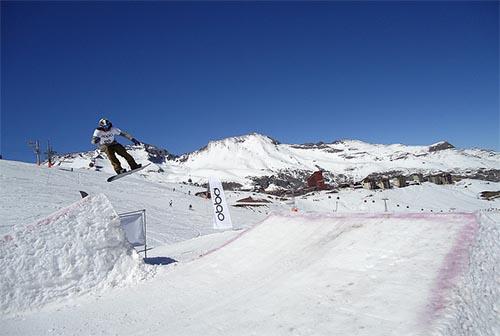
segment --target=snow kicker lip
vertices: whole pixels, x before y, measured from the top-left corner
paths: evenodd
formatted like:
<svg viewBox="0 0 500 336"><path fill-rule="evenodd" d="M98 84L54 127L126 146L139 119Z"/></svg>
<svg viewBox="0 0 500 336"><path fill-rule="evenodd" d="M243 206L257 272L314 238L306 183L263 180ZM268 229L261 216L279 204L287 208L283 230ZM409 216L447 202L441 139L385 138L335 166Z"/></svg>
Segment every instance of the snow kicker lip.
<svg viewBox="0 0 500 336"><path fill-rule="evenodd" d="M270 215L277 215L285 217L301 217L318 219L323 218L364 218L368 219L375 218L373 219L382 218L397 218L406 219L410 218L414 219L447 217L458 218L477 218L477 212L462 212L442 213L438 213L404 212L405 213L397 212L398 213L392 212L377 213L363 212L337 213L333 213L297 212L277 212Z"/></svg>

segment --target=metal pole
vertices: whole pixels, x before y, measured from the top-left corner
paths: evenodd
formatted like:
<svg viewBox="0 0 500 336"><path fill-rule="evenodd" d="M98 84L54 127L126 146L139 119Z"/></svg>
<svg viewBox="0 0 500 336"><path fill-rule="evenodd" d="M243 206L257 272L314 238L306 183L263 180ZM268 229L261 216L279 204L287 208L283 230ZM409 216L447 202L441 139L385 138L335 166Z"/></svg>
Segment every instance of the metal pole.
<svg viewBox="0 0 500 336"><path fill-rule="evenodd" d="M47 154L46 152L47 156L48 165L49 169L52 165L51 162L51 154L50 143L51 142L47 141Z"/></svg>
<svg viewBox="0 0 500 336"><path fill-rule="evenodd" d="M336 205L334 212L338 212L338 206L340 198L341 197L337 196Z"/></svg>
<svg viewBox="0 0 500 336"><path fill-rule="evenodd" d="M52 158L55 153L52 148L50 144L50 141L47 141L47 153L46 151L48 162L48 166L49 168L52 167L53 163L52 162Z"/></svg>
<svg viewBox="0 0 500 336"><path fill-rule="evenodd" d="M145 242L145 248L144 250L145 254L145 260L147 257L147 238L146 221L146 209L141 210L143 211L144 226Z"/></svg>
<svg viewBox="0 0 500 336"><path fill-rule="evenodd" d="M40 145L38 140L34 141L29 141L28 144L31 148L32 147L34 152L36 156L36 164L39 166L41 164L40 159Z"/></svg>
<svg viewBox="0 0 500 336"><path fill-rule="evenodd" d="M37 165L40 165L41 164L40 155L40 145L38 140L36 140L36 149L35 149L36 151Z"/></svg>

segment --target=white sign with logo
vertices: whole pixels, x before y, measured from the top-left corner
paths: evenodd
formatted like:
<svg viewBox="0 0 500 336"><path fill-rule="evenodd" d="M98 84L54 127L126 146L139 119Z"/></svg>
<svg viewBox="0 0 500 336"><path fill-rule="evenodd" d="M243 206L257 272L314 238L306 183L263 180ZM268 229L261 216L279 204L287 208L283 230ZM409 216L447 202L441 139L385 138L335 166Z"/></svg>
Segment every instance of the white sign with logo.
<svg viewBox="0 0 500 336"><path fill-rule="evenodd" d="M214 229L224 230L233 228L228 206L226 200L223 189L222 185L219 179L215 177L210 177L209 180L211 199L213 207L214 223Z"/></svg>

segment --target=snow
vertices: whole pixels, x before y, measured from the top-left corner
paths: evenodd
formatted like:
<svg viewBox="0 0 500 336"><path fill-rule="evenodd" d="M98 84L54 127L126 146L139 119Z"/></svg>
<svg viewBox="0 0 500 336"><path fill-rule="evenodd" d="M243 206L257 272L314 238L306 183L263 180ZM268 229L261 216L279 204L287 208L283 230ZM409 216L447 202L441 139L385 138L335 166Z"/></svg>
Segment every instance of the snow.
<svg viewBox="0 0 500 336"><path fill-rule="evenodd" d="M147 181L141 174L134 174L111 183L105 182L110 174L79 169L68 171L53 168L39 167L29 164L0 160L0 219L0 234L8 234L13 225L25 225L42 219L46 216L80 199L79 189L91 195L104 193L118 213L146 209L148 230L151 240L148 244L154 247L182 241L199 236L218 232L212 228L211 205L209 200L194 196L196 192L206 189L182 184ZM279 204L271 204L268 208L254 210L231 208L231 217L236 228L244 228L265 217L271 209L281 209ZM251 195L251 193L238 193L226 193L229 205L237 200ZM188 210L191 203L193 211ZM171 200L174 206L168 205Z"/></svg>
<svg viewBox="0 0 500 336"><path fill-rule="evenodd" d="M499 227L500 217L498 213L483 212L480 216L480 224L475 242L471 247L466 270L461 276L458 284L453 288L449 299L452 303L444 312L442 317L433 335L459 336L478 335L498 335L500 331L500 321L499 317L500 309L500 272L499 268L500 262L500 232Z"/></svg>
<svg viewBox="0 0 500 336"><path fill-rule="evenodd" d="M10 312L39 307L75 294L82 294L88 292L98 293L112 287L139 279L145 275L143 264L135 250L126 242L124 234L120 227L118 216L103 194L86 198L55 213L36 223L24 227L15 225L12 235L6 235L0 242L0 270L0 286L2 290L0 296L0 307L3 312Z"/></svg>
<svg viewBox="0 0 500 336"><path fill-rule="evenodd" d="M248 135L233 137L209 142L206 148L184 155L180 159L161 163L156 163L144 173L151 181L173 182L177 183L191 180L197 183L206 183L208 176L217 175L223 182L237 182L247 187L253 184L251 177L271 176L283 171L315 171L321 168L336 175L343 174L357 182L373 173L382 173L396 170L406 174L417 172L428 174L444 171L461 174L480 169L497 169L500 165L500 153L476 149L448 149L429 153L429 146L409 146L401 144L384 145L380 144L372 144L355 140L345 140L319 146L308 147L303 145L282 144L264 135L253 133ZM64 168L87 168L91 157L96 157L96 151L74 155L69 159L62 159L55 163ZM149 157L143 147L130 147L130 152L138 162L146 163ZM97 164L103 167L103 171L113 173L112 167L105 159L98 159Z"/></svg>
<svg viewBox="0 0 500 336"><path fill-rule="evenodd" d="M220 233L213 229L209 200L193 196L200 188L151 178L152 174L135 174L112 183L105 182L109 174L81 169L66 171L0 160L0 268L1 306L0 329L4 335L110 335L198 335L332 335L497 335L500 329L498 316L500 235L500 199L489 201L478 198L483 190L500 190L500 183L470 180L447 186L439 186L428 183L399 189L376 191L347 189L337 193L318 192L284 201L263 195L241 192L226 192L229 205L248 195L273 201L262 208L230 208L235 230ZM136 252L125 241L116 219L117 213L146 208L148 224L148 260L143 264ZM87 191L91 196L80 201L78 190ZM299 208L298 214L290 211L292 202ZM384 212L384 198L388 199L388 212Z"/></svg>
<svg viewBox="0 0 500 336"><path fill-rule="evenodd" d="M332 212L337 208L338 212L384 212L386 203L389 212L419 212L428 213L471 212L493 208L498 209L499 202L485 201L478 196L482 190L500 190L500 183L474 180L463 180L453 185L436 185L432 183L426 183L406 187L383 190L349 189L341 189L338 193L318 192L312 193L303 197L295 197L295 204L304 211L321 212Z"/></svg>
<svg viewBox="0 0 500 336"><path fill-rule="evenodd" d="M264 190L267 192L274 192L283 190L287 190L285 188L278 186L272 183Z"/></svg>

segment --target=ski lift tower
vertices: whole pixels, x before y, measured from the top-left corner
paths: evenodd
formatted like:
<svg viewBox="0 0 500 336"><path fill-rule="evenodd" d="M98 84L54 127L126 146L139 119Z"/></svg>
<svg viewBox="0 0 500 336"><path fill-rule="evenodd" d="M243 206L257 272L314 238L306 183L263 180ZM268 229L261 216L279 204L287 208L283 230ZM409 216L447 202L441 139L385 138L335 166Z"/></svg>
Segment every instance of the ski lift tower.
<svg viewBox="0 0 500 336"><path fill-rule="evenodd" d="M47 144L47 152L45 154L47 155L48 165L49 168L53 166L52 159L54 155L56 153L53 149L50 144L50 141L48 141Z"/></svg>
<svg viewBox="0 0 500 336"><path fill-rule="evenodd" d="M40 144L38 140L34 141L29 141L28 144L33 150L36 156L36 163L39 167L40 163Z"/></svg>

